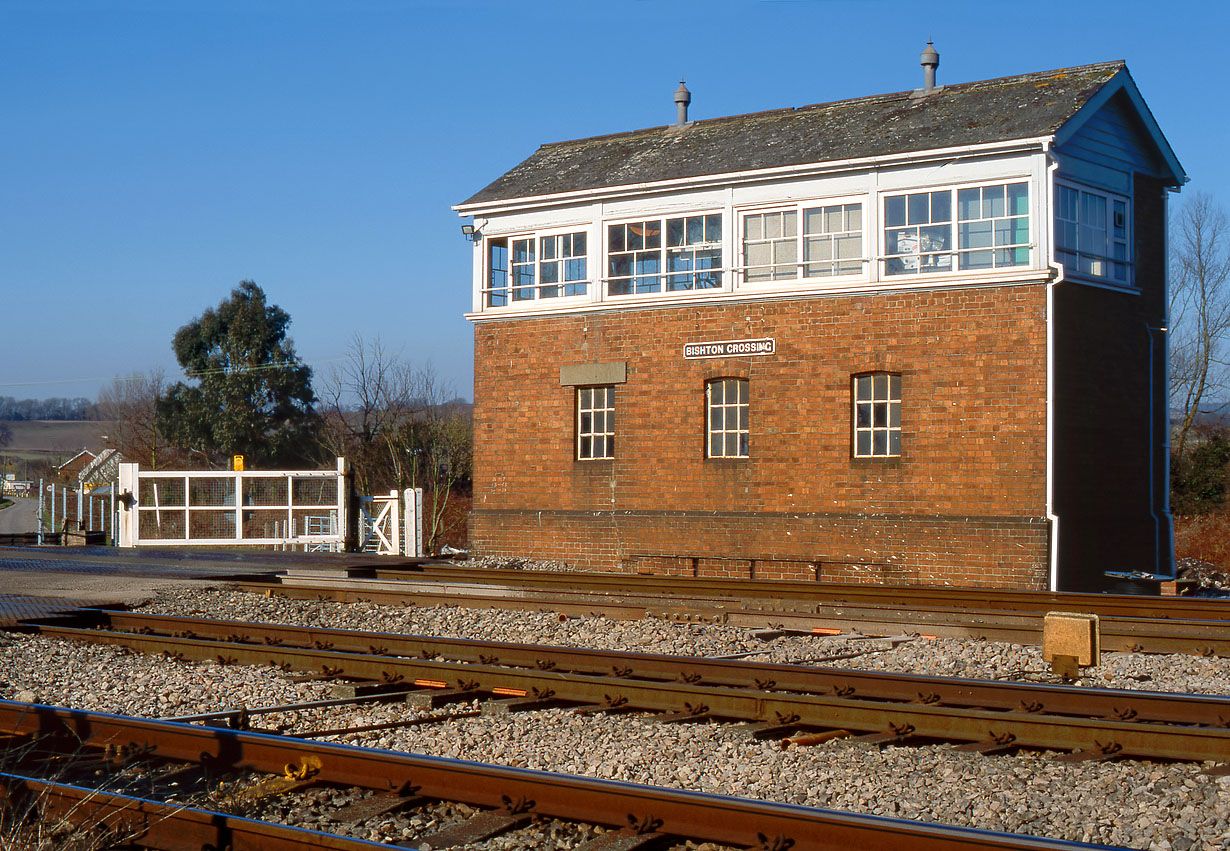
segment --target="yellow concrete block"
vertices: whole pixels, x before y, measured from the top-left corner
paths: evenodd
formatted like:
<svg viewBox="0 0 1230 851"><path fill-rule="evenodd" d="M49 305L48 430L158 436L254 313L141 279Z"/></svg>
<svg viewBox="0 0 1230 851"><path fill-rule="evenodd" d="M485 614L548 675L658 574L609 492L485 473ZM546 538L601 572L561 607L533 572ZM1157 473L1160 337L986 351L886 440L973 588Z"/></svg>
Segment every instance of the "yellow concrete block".
<svg viewBox="0 0 1230 851"><path fill-rule="evenodd" d="M1057 656L1072 656L1081 667L1096 667L1100 661L1100 638L1099 617L1094 614L1052 612L1045 614L1042 647L1044 660L1049 663Z"/></svg>

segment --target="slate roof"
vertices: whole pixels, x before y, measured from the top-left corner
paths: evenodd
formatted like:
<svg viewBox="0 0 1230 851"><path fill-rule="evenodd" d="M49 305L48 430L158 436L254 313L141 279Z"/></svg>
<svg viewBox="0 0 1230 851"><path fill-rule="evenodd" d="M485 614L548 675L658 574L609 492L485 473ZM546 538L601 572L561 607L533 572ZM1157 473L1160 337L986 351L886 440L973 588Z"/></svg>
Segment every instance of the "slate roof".
<svg viewBox="0 0 1230 851"><path fill-rule="evenodd" d="M686 127L669 126L542 145L534 154L464 202L461 206L520 198L716 174L876 156L1052 135L1125 66L1122 60L976 82L947 85L922 98L909 91L787 109L690 122Z"/></svg>

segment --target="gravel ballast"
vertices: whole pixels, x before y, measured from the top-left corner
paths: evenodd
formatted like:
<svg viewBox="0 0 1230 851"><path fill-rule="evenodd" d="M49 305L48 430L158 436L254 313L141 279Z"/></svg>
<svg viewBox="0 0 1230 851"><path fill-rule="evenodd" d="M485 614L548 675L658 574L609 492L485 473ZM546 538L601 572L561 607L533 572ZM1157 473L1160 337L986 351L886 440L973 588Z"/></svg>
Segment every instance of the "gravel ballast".
<svg viewBox="0 0 1230 851"><path fill-rule="evenodd" d="M782 749L778 743L751 741L737 724L662 725L645 715L582 717L563 709L486 716L465 705L429 713L400 703L260 716L255 723L296 732L386 722L434 714L444 719L437 723L337 737L339 741L442 756L934 822L1163 851L1230 850L1230 778L1202 774L1202 765L1141 762L1060 763L1044 752L989 757L956 752L949 746L883 747L839 740L815 747ZM167 614L647 652L718 656L757 652L745 658L882 670L997 679L1052 680L1037 648L987 642L788 637L765 643L742 628L658 620L618 621L597 617L561 619L557 614L329 603L257 596L220 588L164 592L142 610ZM316 700L329 696L328 683L296 682L276 669L184 663L103 646L70 644L34 636L0 635L0 697L153 717ZM1107 687L1230 694L1230 659L1103 653L1103 665L1085 672L1081 684Z"/></svg>

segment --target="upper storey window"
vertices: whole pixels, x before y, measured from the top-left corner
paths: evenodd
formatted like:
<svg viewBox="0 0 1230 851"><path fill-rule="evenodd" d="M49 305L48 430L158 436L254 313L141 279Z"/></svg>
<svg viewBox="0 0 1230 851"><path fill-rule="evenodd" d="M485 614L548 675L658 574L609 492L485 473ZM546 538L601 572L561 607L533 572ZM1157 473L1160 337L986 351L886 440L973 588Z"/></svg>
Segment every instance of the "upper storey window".
<svg viewBox="0 0 1230 851"><path fill-rule="evenodd" d="M587 236L584 231L543 236L494 237L487 240L487 267L485 302L489 307L502 307L512 303L587 294Z"/></svg>
<svg viewBox="0 0 1230 851"><path fill-rule="evenodd" d="M862 204L854 203L751 213L743 215L744 281L755 282L860 274L863 266Z"/></svg>
<svg viewBox="0 0 1230 851"><path fill-rule="evenodd" d="M1069 272L1124 285L1130 284L1129 224L1127 199L1057 184L1055 235L1056 258Z"/></svg>
<svg viewBox="0 0 1230 851"><path fill-rule="evenodd" d="M982 270L1030 265L1029 199L1027 182L1020 182L887 196L884 201L885 239L885 275L899 275Z"/></svg>
<svg viewBox="0 0 1230 851"><path fill-rule="evenodd" d="M657 219L608 225L608 294L622 295L694 290L720 287L722 283L722 214L709 214L663 219Z"/></svg>

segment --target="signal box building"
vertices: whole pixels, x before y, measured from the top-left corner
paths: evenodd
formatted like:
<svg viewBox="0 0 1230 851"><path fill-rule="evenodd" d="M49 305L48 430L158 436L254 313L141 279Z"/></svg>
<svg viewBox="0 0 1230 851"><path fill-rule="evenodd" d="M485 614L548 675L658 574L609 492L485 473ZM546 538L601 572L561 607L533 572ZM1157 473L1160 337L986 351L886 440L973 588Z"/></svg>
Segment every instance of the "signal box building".
<svg viewBox="0 0 1230 851"><path fill-rule="evenodd" d="M1166 204L1186 178L1122 61L957 85L935 86L936 53L928 46L919 90L710 120L687 120L687 88L677 90L678 121L668 126L546 145L456 208L474 227L475 447L470 543L475 554L555 557L580 568L674 575L1084 590L1116 588L1114 574L1173 575L1172 528L1167 499Z"/></svg>

